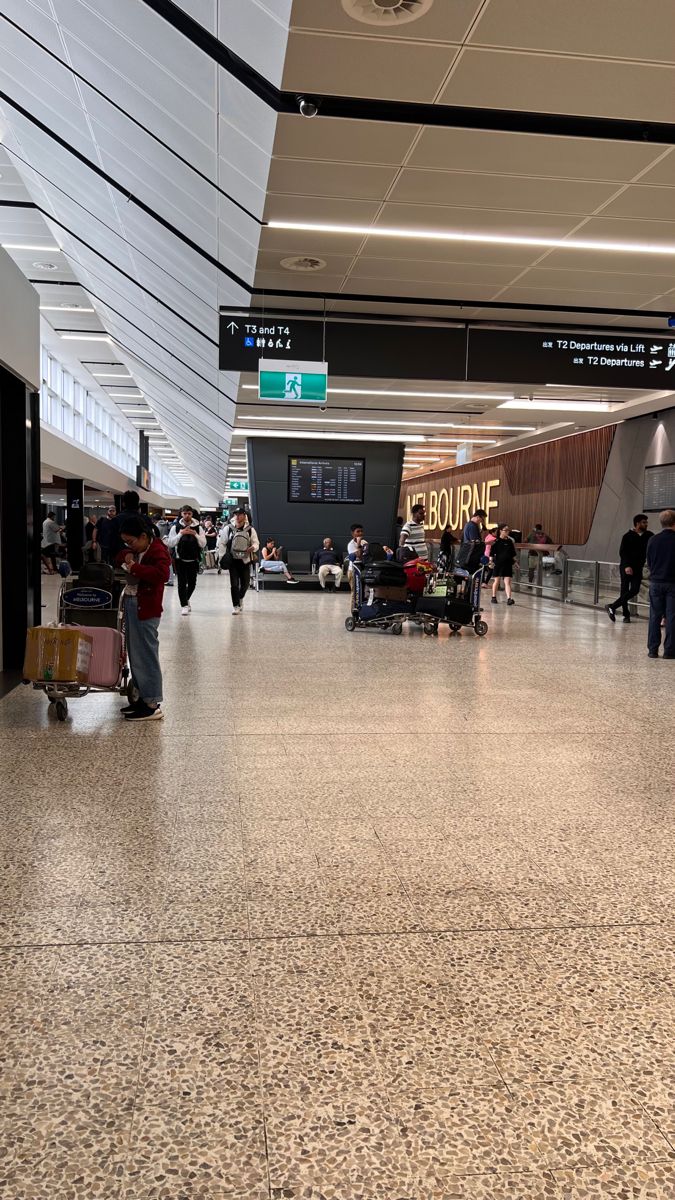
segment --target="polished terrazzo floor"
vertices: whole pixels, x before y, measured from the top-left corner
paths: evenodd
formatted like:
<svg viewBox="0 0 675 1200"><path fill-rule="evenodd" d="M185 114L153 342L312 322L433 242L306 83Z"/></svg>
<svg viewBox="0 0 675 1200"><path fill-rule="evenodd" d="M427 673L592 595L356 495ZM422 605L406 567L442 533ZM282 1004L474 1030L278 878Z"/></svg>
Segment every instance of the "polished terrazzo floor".
<svg viewBox="0 0 675 1200"><path fill-rule="evenodd" d="M347 597L281 591L249 597L243 617L232 618L225 579L201 578L190 618L180 618L176 593L169 593L162 633L166 719L140 728L122 724L114 697L94 696L73 705L66 725L48 720L45 698L23 687L0 701L0 1100L1 1106L0 1193L10 1200L624 1200L675 1198L675 852L673 730L674 664L647 660L645 623L611 627L603 615L526 600L489 610L486 639L343 631Z"/></svg>

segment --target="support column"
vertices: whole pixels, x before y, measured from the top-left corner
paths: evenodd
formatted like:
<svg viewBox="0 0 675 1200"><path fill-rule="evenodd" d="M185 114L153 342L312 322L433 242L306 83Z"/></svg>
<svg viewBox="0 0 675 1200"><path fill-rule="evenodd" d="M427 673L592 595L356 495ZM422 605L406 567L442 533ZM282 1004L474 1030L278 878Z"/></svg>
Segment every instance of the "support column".
<svg viewBox="0 0 675 1200"><path fill-rule="evenodd" d="M84 483L82 479L66 479L67 518L66 531L67 557L74 571L78 571L83 564L84 524Z"/></svg>
<svg viewBox="0 0 675 1200"><path fill-rule="evenodd" d="M22 668L27 627L41 622L40 542L41 538L40 501L40 453L39 396L27 389L24 382L0 367L0 620L3 670L16 670Z"/></svg>

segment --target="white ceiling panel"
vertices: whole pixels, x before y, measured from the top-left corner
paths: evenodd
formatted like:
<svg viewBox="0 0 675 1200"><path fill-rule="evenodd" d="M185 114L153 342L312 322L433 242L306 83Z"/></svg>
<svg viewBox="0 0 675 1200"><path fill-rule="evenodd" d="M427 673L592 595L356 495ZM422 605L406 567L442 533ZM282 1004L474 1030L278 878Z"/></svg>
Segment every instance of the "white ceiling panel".
<svg viewBox="0 0 675 1200"><path fill-rule="evenodd" d="M293 0L247 0L244 6L238 0L218 0L218 28L220 38L236 53L274 83L280 85L283 70L287 36Z"/></svg>
<svg viewBox="0 0 675 1200"><path fill-rule="evenodd" d="M274 157L271 165L268 186L271 192L336 198L345 197L355 199L383 199L397 175L397 167L353 164L346 171L343 164Z"/></svg>
<svg viewBox="0 0 675 1200"><path fill-rule="evenodd" d="M636 218L652 221L672 221L675 217L675 187L653 187L639 185L628 187L617 197L603 209L602 216Z"/></svg>
<svg viewBox="0 0 675 1200"><path fill-rule="evenodd" d="M364 97L430 102L434 101L457 54L458 48L450 45L427 45L381 38L347 37L335 38L327 34L306 33L295 31L288 45L283 80L284 88L291 91L354 95Z"/></svg>
<svg viewBox="0 0 675 1200"><path fill-rule="evenodd" d="M542 4L540 0L492 0L485 7L468 40L473 44L549 51L553 53L661 62L670 60L669 49L675 41L675 6L668 0L640 0L638 8L633 0L593 0L592 5L583 0L565 0L564 4L552 3Z"/></svg>
<svg viewBox="0 0 675 1200"><path fill-rule="evenodd" d="M671 147L658 161L655 161L654 166L643 174L640 179L641 183L649 185L660 185L675 186L675 153Z"/></svg>
<svg viewBox="0 0 675 1200"><path fill-rule="evenodd" d="M279 118L274 146L275 155L317 161L329 161L397 165L402 162L418 131L416 126L362 120L346 120L331 118L308 120L296 115L282 114Z"/></svg>
<svg viewBox="0 0 675 1200"><path fill-rule="evenodd" d="M344 34L356 34L371 41L382 38L412 41L420 40L432 43L456 43L463 42L484 0L452 0L452 4L442 0L415 21L397 24L393 22L384 26L374 26L359 22L347 13L341 5L333 0L294 0L292 17L294 29L305 29Z"/></svg>
<svg viewBox="0 0 675 1200"><path fill-rule="evenodd" d="M669 273L658 275L634 273L621 269L616 261L612 263L613 270L593 270L589 271L552 269L547 258L541 267L531 269L519 280L519 284L528 286L558 288L563 292L579 286L593 290L599 290L621 294L634 293L654 294L675 285L675 260L671 260ZM618 298L616 303L623 307L622 301Z"/></svg>
<svg viewBox="0 0 675 1200"><path fill-rule="evenodd" d="M499 286L509 283L520 269L511 265L500 265L492 262L481 264L469 261L465 263L435 259L426 261L416 260L411 264L409 260L396 258L378 258L361 255L350 271L350 280L365 276L372 281L388 279L397 279L401 285L408 279L440 283L444 282L449 286L454 286L460 283L469 283Z"/></svg>
<svg viewBox="0 0 675 1200"><path fill-rule="evenodd" d="M601 180L627 182L664 152L665 147L587 139L464 129L450 129L427 127L423 131L408 160L410 166L461 172L479 172L538 177L549 179Z"/></svg>
<svg viewBox="0 0 675 1200"><path fill-rule="evenodd" d="M65 33L66 44L70 47L85 46L94 49L113 71L144 93L151 81L153 100L170 112L180 113L188 92L199 103L203 111L201 120L207 122L214 105L215 66L202 52L148 7L137 0L115 0L114 9L81 0L53 0L56 15Z"/></svg>
<svg viewBox="0 0 675 1200"><path fill-rule="evenodd" d="M457 172L438 170L403 169L389 196L390 201L406 203L464 206L520 211L524 209L540 212L586 214L607 201L616 191L617 185L597 182L533 178L482 173Z"/></svg>
<svg viewBox="0 0 675 1200"><path fill-rule="evenodd" d="M474 49L465 50L439 100L445 104L502 108L551 113L557 112L638 120L671 122L675 120L675 66L652 66L639 63Z"/></svg>

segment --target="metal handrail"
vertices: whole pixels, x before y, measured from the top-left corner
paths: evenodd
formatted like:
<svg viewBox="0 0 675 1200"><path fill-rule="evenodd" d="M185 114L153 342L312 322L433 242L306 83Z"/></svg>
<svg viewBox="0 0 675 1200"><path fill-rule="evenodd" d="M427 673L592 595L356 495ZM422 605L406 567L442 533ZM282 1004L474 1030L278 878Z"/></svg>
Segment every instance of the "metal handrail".
<svg viewBox="0 0 675 1200"><path fill-rule="evenodd" d="M620 590L619 562L562 558L559 566L550 571L544 568L543 555L538 553L536 565L528 555L528 551L524 548L520 551L519 568L514 584L517 591L564 603L593 608L601 608L618 597ZM629 609L635 615L639 615L640 610L648 611L648 596L642 592L629 602ZM578 577L583 571L583 579Z"/></svg>

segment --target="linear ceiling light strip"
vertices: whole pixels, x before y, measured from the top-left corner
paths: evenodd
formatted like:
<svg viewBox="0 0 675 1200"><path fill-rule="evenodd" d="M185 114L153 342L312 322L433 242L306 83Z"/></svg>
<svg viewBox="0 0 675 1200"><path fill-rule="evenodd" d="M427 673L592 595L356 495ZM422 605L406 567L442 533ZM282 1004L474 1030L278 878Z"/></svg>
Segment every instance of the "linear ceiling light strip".
<svg viewBox="0 0 675 1200"><path fill-rule="evenodd" d="M186 167L259 225L263 222L244 205L201 171L155 133L69 64L62 59L25 29L6 15L0 12L0 17L19 32L83 84L158 144Z"/></svg>
<svg viewBox="0 0 675 1200"><path fill-rule="evenodd" d="M319 96L312 94L312 99L319 104L319 115L335 118L428 126L522 133L590 139L670 145L675 143L675 124L668 122L650 122L574 115L383 100L345 96ZM276 112L298 114L297 94L279 89L221 42L217 37L170 0L141 0L147 6Z"/></svg>

